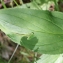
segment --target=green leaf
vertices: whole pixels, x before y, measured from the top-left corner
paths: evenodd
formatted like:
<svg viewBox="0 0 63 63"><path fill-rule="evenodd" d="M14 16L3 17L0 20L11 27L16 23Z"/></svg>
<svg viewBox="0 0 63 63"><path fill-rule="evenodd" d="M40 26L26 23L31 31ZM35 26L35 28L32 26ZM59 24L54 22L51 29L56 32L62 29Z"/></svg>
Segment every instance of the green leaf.
<svg viewBox="0 0 63 63"><path fill-rule="evenodd" d="M32 51L34 47L38 41L39 40L35 37L34 37L30 39L26 39L29 37L24 36L23 38L22 36L21 42L22 40L21 45L22 45L31 49ZM31 46L30 47L30 45L31 45Z"/></svg>
<svg viewBox="0 0 63 63"><path fill-rule="evenodd" d="M35 51L39 52L39 53L54 54L59 54L63 53L63 16L62 18L63 14L63 13L55 11L52 12L39 10L28 9L14 8L15 9L10 9L0 10L0 25L1 25L6 29L9 30L9 34L12 33L12 36L14 33L16 36L14 36L12 37L11 35L10 37L15 43L15 40L18 44L20 41L22 46L23 45L28 48L33 49ZM31 36L32 34L30 35L31 32L32 33L33 32L33 35L37 38L33 39L35 38L28 39L27 40L28 36L29 33L30 36L29 37ZM25 37L27 37L27 38L24 38L22 41L22 36ZM19 38L20 37L19 39L17 38L18 36L19 35L20 35ZM3 31L5 32L7 30ZM14 39L12 38L14 37L15 38ZM17 36L16 34L18 34Z"/></svg>
<svg viewBox="0 0 63 63"><path fill-rule="evenodd" d="M20 45L21 38L24 37L22 35L15 33L11 33L7 34L7 35L10 39L16 43L18 43Z"/></svg>
<svg viewBox="0 0 63 63"><path fill-rule="evenodd" d="M37 61L37 63L61 63L60 61L61 61L61 59L59 60L60 57L60 55L47 55L47 54L44 54L39 58L39 60ZM33 62L36 63L36 62ZM59 61L58 60L59 60Z"/></svg>

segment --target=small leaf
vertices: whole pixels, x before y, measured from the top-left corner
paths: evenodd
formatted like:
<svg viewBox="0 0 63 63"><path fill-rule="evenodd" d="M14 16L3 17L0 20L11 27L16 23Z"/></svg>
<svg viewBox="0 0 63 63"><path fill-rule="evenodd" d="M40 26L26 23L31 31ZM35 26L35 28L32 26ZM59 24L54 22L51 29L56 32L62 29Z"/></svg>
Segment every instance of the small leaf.
<svg viewBox="0 0 63 63"><path fill-rule="evenodd" d="M21 45L22 45L26 47L31 49L32 50L38 41L39 40L35 37L34 37L29 40L26 38L29 38L25 36L21 38L21 42L22 40ZM31 45L31 46L30 47L30 45Z"/></svg>

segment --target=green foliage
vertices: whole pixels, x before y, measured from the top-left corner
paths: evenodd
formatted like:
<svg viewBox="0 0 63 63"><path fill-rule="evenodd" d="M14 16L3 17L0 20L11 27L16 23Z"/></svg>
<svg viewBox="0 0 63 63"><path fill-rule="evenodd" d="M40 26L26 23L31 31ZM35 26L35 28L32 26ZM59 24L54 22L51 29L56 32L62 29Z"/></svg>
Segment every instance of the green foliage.
<svg viewBox="0 0 63 63"><path fill-rule="evenodd" d="M62 18L63 14L63 13L57 11L61 10L60 9L58 6L58 0L37 0L33 0L31 3L25 4L22 3L22 6L20 6L21 8L16 8L8 9L0 10L0 29L1 29L6 33L9 38L10 36L10 39L18 44L23 46L36 52L38 52L42 54L59 54L63 53L63 48L62 50L63 46L63 16ZM62 63L63 63L63 62L62 58L63 59L62 55L42 55L38 61L36 62L39 63L59 63L57 62ZM55 10L58 10L56 11L51 11L53 12L47 11L40 10L42 9L41 7L43 3L44 5L44 3L48 4L49 1L53 1L55 5ZM4 60L0 58L0 62L2 63L6 63L6 61L2 61ZM3 0L1 1L3 2L1 2L4 8L6 8L5 4L4 4ZM17 6L18 6L17 2L14 0L13 0ZM29 8L31 9L20 9L22 8ZM32 10L34 9L40 9L38 10ZM61 0L59 0L59 1L63 1ZM59 61L60 59L60 62Z"/></svg>
<svg viewBox="0 0 63 63"><path fill-rule="evenodd" d="M0 57L0 63L8 63L4 60L2 60L4 59Z"/></svg>
<svg viewBox="0 0 63 63"><path fill-rule="evenodd" d="M15 42L16 41L18 43L22 42L24 46L31 49L32 48L34 49L32 50L37 50L37 52L41 53L52 54L56 54L60 53L59 54L63 53L63 48L62 50L63 46L63 25L62 27L63 23L63 16L62 18L63 14L63 13L54 11L53 12L38 10L27 9L13 8L15 9L0 10L0 20L1 18L0 22L0 26L1 24L5 29L9 30L9 34L8 34L9 36L11 32L13 34L11 35L15 34L16 35L17 33L17 37L16 36L12 36L14 37L10 36L11 39ZM33 33L36 38L36 40L32 39L34 40L30 39L32 41L28 42L30 41L26 39L26 41L24 37L22 41L22 37L27 36L28 38L28 34L29 36L31 32L32 33L33 31ZM19 39L17 38L19 35L20 38ZM16 39L12 39L13 37Z"/></svg>
<svg viewBox="0 0 63 63"><path fill-rule="evenodd" d="M47 55L43 54L37 62L38 63L60 63L61 59L59 61L57 60L59 56L60 57L62 56L60 55L49 55L45 54Z"/></svg>

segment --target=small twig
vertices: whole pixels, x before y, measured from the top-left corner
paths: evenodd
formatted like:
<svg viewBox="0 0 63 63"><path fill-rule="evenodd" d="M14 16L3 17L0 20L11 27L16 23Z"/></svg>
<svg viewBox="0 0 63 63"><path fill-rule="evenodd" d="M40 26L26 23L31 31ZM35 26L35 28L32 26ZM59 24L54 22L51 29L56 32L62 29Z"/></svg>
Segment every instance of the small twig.
<svg viewBox="0 0 63 63"><path fill-rule="evenodd" d="M11 57L8 62L9 63L10 63L10 62L12 59L14 55L17 50L19 45L17 43L17 45Z"/></svg>

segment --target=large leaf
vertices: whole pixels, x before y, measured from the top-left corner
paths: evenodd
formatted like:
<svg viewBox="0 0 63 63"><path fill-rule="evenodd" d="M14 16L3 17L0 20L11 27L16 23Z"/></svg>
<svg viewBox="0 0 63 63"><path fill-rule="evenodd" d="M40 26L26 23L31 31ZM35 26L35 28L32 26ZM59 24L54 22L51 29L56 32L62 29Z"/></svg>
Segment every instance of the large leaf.
<svg viewBox="0 0 63 63"><path fill-rule="evenodd" d="M9 30L9 36L11 32L11 36L10 37L12 40L17 42L17 41L21 42L21 45L23 45L28 48L32 49L33 47L33 51L34 50L41 53L54 54L63 53L63 13L62 13L55 11L52 12L39 10L25 9L16 8L14 9L10 9L0 10L0 25L6 29ZM33 38L30 39L26 38L25 37L30 37L30 34L35 36L32 37L36 37L35 39ZM14 39L12 39L12 35L14 34ZM19 39L15 36L18 36L19 34ZM26 36L24 37L23 37L22 39L22 36ZM16 35L17 33L18 35ZM24 38L24 42L23 40Z"/></svg>

